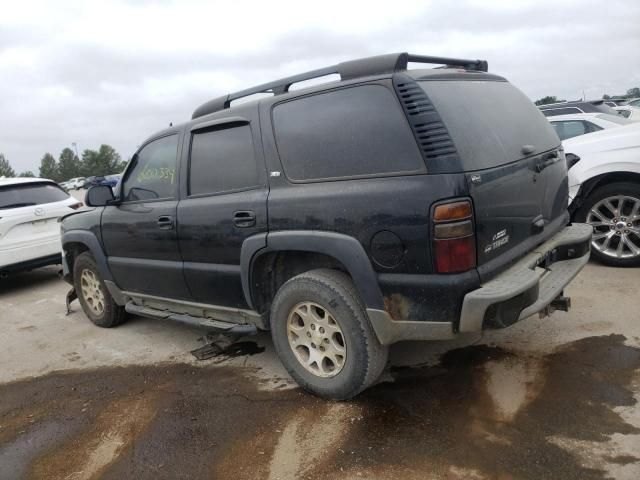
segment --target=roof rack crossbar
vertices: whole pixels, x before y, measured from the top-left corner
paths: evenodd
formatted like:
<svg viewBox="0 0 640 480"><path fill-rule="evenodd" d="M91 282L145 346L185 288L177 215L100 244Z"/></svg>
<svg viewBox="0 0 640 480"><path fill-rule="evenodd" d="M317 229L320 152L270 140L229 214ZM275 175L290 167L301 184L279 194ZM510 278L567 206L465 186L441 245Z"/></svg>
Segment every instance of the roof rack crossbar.
<svg viewBox="0 0 640 480"><path fill-rule="evenodd" d="M212 100L200 106L193 114L192 119L229 108L232 101L252 95L263 93L272 93L276 95L288 92L292 84L333 74L339 74L342 80L352 79L366 76L391 73L406 70L408 62L435 64L450 66L459 66L469 70L488 72L488 63L484 60L472 60L430 56L414 55L405 52L376 56L344 62L331 66L310 71L263 84L223 96Z"/></svg>

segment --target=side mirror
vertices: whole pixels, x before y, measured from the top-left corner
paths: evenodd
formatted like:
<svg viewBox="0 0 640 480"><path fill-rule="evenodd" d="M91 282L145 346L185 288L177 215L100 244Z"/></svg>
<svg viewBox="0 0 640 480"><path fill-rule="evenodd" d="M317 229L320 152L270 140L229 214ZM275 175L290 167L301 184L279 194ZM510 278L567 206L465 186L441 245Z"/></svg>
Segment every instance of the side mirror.
<svg viewBox="0 0 640 480"><path fill-rule="evenodd" d="M85 200L85 205L93 207L105 206L114 201L115 197L111 187L107 185L98 185L90 188L87 192Z"/></svg>

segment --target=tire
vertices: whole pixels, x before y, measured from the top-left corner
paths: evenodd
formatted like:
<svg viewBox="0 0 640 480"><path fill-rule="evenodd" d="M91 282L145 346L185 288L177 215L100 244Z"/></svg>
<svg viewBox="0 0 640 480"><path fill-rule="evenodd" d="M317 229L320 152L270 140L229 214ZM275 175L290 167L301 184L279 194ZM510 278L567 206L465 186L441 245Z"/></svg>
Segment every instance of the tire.
<svg viewBox="0 0 640 480"><path fill-rule="evenodd" d="M575 219L580 222L589 223L594 226L594 235L591 246L592 257L604 264L616 267L631 267L640 266L640 184L629 182L616 182L599 187L590 193L576 213ZM620 202L622 202L622 211L620 211Z"/></svg>
<svg viewBox="0 0 640 480"><path fill-rule="evenodd" d="M386 366L388 355L388 348L380 344L370 324L364 308L349 277L341 272L328 269L319 269L303 273L289 280L277 291L271 310L271 330L274 346L281 361L289 373L303 389L323 398L338 400L350 399L376 382ZM303 361L317 360L306 367ZM337 361L330 360L329 355Z"/></svg>
<svg viewBox="0 0 640 480"><path fill-rule="evenodd" d="M109 328L114 327L124 322L126 318L126 313L123 307L116 304L105 285L101 277L95 261L92 255L88 252L84 252L77 257L74 263L73 269L74 275L74 287L79 301L86 316L96 325L103 328ZM102 300L100 309L100 302L96 301L101 296Z"/></svg>

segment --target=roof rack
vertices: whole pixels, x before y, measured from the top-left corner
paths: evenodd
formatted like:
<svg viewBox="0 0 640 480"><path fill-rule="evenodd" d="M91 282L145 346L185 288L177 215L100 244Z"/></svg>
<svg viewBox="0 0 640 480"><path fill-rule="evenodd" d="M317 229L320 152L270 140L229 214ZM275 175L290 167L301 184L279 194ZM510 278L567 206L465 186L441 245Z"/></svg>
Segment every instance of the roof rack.
<svg viewBox="0 0 640 480"><path fill-rule="evenodd" d="M216 98L198 107L192 115L193 119L218 111L229 108L232 101L258 93L272 93L276 95L288 92L291 85L300 82L333 74L339 74L342 80L352 79L372 75L392 73L407 69L407 63L420 63L462 67L468 70L487 72L489 67L487 61L416 55L404 52L370 57L344 62L331 66L288 77Z"/></svg>

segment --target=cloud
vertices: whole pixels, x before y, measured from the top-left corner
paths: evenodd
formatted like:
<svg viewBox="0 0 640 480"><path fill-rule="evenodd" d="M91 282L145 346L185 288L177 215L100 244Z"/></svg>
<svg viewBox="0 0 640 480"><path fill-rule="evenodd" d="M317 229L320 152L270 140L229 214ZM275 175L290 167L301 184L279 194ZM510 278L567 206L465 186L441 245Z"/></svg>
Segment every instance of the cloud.
<svg viewBox="0 0 640 480"><path fill-rule="evenodd" d="M632 1L609 0L605 7L598 1L549 0L510 2L494 0L446 2L408 0L395 4L374 1L350 2L328 0L313 8L298 1L265 2L155 1L120 1L30 0L4 5L0 25L0 148L17 170L36 169L43 154L48 151L56 155L73 141L83 148L96 148L102 143L112 144L126 159L152 131L188 119L196 106L213 97L288 75L358 57L398 51L489 60L490 71L504 75L533 99L549 94L569 98L620 93L640 84L640 3Z"/></svg>

